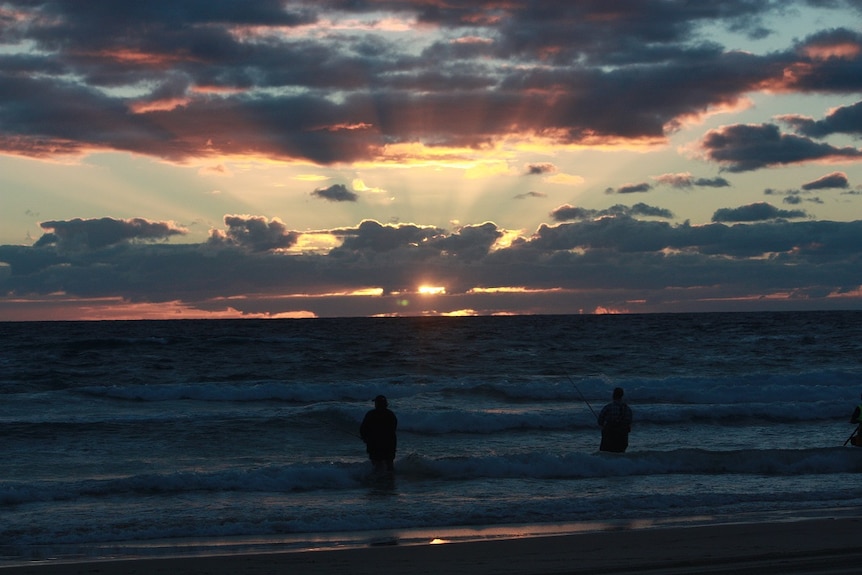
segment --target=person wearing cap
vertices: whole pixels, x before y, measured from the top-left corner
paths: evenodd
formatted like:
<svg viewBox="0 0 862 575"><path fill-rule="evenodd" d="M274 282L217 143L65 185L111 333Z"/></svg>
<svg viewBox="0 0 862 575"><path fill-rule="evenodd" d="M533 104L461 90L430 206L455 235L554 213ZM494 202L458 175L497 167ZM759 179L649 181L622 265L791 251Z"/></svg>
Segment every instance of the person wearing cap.
<svg viewBox="0 0 862 575"><path fill-rule="evenodd" d="M612 393L612 402L604 406L598 415L598 423L602 431L602 437L599 451L623 453L628 448L628 436L630 432L633 417L632 410L623 400L624 390L618 386Z"/></svg>
<svg viewBox="0 0 862 575"><path fill-rule="evenodd" d="M397 419L395 415L388 407L388 402L385 396L379 394L374 400L374 409L367 412L360 426L360 436L366 444L366 449L373 466L375 473L394 472L394 461L397 444Z"/></svg>

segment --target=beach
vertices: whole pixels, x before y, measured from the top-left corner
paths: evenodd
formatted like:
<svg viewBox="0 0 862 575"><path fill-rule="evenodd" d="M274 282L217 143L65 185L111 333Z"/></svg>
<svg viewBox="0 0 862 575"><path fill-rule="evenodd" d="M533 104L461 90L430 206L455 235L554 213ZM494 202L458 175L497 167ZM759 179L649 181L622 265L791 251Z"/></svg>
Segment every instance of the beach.
<svg viewBox="0 0 862 575"><path fill-rule="evenodd" d="M777 522L684 526L661 528L625 528L598 532L451 543L400 545L394 542L360 548L185 557L109 560L53 563L49 561L0 568L2 575L72 575L97 573L101 575L169 574L174 575L257 575L283 573L317 575L369 575L384 572L391 573L471 575L492 574L528 575L614 573L756 573L763 575L774 573L858 573L862 550L859 540L862 518L821 518Z"/></svg>

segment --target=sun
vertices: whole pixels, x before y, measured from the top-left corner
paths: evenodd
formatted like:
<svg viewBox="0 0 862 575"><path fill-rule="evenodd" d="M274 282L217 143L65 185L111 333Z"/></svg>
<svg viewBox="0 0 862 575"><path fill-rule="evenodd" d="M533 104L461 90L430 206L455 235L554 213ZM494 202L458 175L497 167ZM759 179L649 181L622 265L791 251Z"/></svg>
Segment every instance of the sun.
<svg viewBox="0 0 862 575"><path fill-rule="evenodd" d="M422 285L417 290L419 294L424 295L444 295L446 292L446 288L443 286L436 286Z"/></svg>

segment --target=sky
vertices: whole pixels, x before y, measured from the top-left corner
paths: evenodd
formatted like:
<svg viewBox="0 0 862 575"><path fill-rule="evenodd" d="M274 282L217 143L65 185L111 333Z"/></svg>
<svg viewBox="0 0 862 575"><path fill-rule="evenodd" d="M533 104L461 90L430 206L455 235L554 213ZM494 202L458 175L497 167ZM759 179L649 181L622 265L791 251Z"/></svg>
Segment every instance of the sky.
<svg viewBox="0 0 862 575"><path fill-rule="evenodd" d="M519 2L506 0L321 0L305 1L151 0L133 3L96 0L0 0L0 321L616 313L862 309L862 3L858 0L596 0Z"/></svg>

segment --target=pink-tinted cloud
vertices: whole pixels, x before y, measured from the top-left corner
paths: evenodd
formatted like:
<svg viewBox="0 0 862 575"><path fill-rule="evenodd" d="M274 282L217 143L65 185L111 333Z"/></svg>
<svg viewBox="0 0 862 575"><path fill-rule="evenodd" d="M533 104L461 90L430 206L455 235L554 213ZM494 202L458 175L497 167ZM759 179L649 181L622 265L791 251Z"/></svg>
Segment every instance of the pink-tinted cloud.
<svg viewBox="0 0 862 575"><path fill-rule="evenodd" d="M804 184L800 187L805 191L824 189L845 189L849 187L849 182L846 173L842 172L832 172L813 181Z"/></svg>

